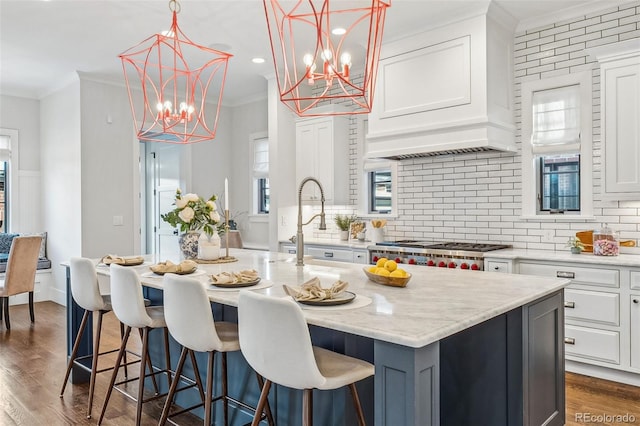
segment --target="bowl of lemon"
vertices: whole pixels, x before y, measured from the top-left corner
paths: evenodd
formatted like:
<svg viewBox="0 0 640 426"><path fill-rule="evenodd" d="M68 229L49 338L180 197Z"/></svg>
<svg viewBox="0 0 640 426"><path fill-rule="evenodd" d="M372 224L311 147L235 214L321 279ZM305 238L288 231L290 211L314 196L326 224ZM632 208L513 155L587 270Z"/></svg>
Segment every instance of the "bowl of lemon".
<svg viewBox="0 0 640 426"><path fill-rule="evenodd" d="M411 278L411 274L400 268L394 260L390 260L386 258L382 258L377 261L376 265L365 267L363 270L365 274L370 280L380 284L397 287L405 287Z"/></svg>

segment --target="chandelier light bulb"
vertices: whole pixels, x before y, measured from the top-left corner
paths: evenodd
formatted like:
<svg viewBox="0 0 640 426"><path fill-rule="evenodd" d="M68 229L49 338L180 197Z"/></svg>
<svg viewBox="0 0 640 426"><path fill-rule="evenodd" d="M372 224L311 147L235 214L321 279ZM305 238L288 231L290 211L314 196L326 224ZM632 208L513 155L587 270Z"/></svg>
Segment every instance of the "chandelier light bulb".
<svg viewBox="0 0 640 426"><path fill-rule="evenodd" d="M346 52L341 55L341 63L343 66L346 65L350 66L351 64L351 55L347 52Z"/></svg>
<svg viewBox="0 0 640 426"><path fill-rule="evenodd" d="M164 109L168 111L171 111L172 107L172 103L169 101L165 101L164 104Z"/></svg>
<svg viewBox="0 0 640 426"><path fill-rule="evenodd" d="M304 55L303 60L304 64L308 67L311 67L313 63L313 55L312 55L309 53L308 53Z"/></svg>
<svg viewBox="0 0 640 426"><path fill-rule="evenodd" d="M160 102L158 102L156 106L158 111L160 112L163 111L163 104Z"/></svg>
<svg viewBox="0 0 640 426"><path fill-rule="evenodd" d="M324 50L323 51L321 56L324 61L329 61L332 59L333 55L330 49L326 49Z"/></svg>

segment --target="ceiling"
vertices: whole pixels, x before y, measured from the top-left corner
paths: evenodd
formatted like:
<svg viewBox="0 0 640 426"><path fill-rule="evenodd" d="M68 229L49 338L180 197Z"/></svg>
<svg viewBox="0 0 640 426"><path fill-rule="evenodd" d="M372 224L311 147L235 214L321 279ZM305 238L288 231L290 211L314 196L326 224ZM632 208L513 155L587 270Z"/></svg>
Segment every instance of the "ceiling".
<svg viewBox="0 0 640 426"><path fill-rule="evenodd" d="M75 71L89 73L96 78L122 82L122 65L117 55L148 37L169 27L171 18L167 0L142 1L120 0L0 0L0 94L34 98L40 98L65 85L75 76ZM229 64L223 103L231 105L237 104L266 95L266 76L273 74L273 64L271 58L263 4L261 0L182 0L178 22L183 32L196 43L226 51L234 55ZM393 0L387 15L384 38L388 40L427 29L486 8L489 1L483 0L462 1L458 0ZM498 4L519 22L519 28L557 21L563 12L575 16L582 14L587 10L603 9L624 2L616 0L583 1L579 0L495 0ZM257 56L266 58L266 63L254 64L251 59Z"/></svg>

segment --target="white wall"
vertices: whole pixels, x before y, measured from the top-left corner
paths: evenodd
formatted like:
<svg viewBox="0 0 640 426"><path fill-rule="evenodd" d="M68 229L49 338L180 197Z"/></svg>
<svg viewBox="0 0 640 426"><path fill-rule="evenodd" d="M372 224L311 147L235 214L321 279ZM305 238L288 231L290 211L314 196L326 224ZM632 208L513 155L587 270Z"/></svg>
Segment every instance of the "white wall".
<svg viewBox="0 0 640 426"><path fill-rule="evenodd" d="M60 263L82 253L82 206L81 165L80 82L76 80L67 86L47 96L40 101L40 128L41 132L40 157L42 184L43 229L48 230L48 255L52 262L52 270L54 280L51 297L54 301L65 305L66 291L66 274Z"/></svg>
<svg viewBox="0 0 640 426"><path fill-rule="evenodd" d="M43 232L40 187L40 109L39 101L35 100L10 96L0 96L0 128L17 130L17 140L12 140L12 144L19 144L13 148L19 152L18 161L11 164L11 177L14 181L10 188L16 191L12 196L13 203L10 208L11 214L9 226L11 232Z"/></svg>
<svg viewBox="0 0 640 426"><path fill-rule="evenodd" d="M233 136L233 142L231 148L231 163L233 167L231 173L230 187L233 192L230 205L231 215L235 214L240 219L236 219L245 246L256 248L267 248L269 241L268 217L253 215L252 182L253 153L251 149L250 138L252 134L268 131L268 121L267 98L238 106L233 109L231 128Z"/></svg>
<svg viewBox="0 0 640 426"><path fill-rule="evenodd" d="M76 253L86 257L98 258L108 254L130 255L139 252L139 248L135 244L134 236L138 231L139 204L138 197L138 143L135 139L127 91L124 86L93 81L83 76L80 83L81 127L81 163L82 253ZM113 216L123 216L123 226L113 226Z"/></svg>
<svg viewBox="0 0 640 426"><path fill-rule="evenodd" d="M231 158L231 146L233 142L233 134L231 128L232 112L229 108L221 107L215 139L190 145L192 158L191 163L191 188L182 188L189 192L194 192L206 199L213 194L218 195L218 205L221 210L224 206L223 199L225 177L229 178L230 186L230 199L234 199L238 193L232 175L232 170L236 167L235 163ZM229 207L232 211L235 209L233 200Z"/></svg>

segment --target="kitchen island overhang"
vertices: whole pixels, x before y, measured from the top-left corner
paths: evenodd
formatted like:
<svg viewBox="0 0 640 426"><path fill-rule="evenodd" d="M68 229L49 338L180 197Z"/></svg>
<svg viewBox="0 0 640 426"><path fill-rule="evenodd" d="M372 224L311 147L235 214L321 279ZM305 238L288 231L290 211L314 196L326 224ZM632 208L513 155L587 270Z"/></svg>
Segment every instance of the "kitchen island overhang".
<svg viewBox="0 0 640 426"><path fill-rule="evenodd" d="M463 404L462 416L507 416L506 424L536 424L537 418L547 413L559 422L564 420L563 289L570 280L436 268L406 267L414 276L406 288L386 287L367 280L360 265L309 260L305 267L296 267L292 256L278 253L233 250L231 254L240 259L238 263L200 266L211 274L232 270L256 269L262 278L273 283L272 287L259 291L278 297L285 297L280 284L297 285L317 275L326 288L337 279L350 282L349 290L372 299L372 304L361 308L329 311L303 310L316 344L372 361L376 367L373 393L362 393L365 408L376 425L399 425L455 424L461 417L452 415ZM217 320L235 320L238 292L208 291ZM349 424L347 420L341 420L340 410L350 408L333 395L315 406L330 405L335 417L330 424ZM149 297L161 302L162 279L142 277ZM75 339L74 310L78 310L69 293L69 339ZM276 411L289 411L279 419L294 419L296 407L276 406ZM552 401L539 401L540 383L545 384L544 395L553 395ZM545 374L544 380L529 380L536 374ZM108 275L108 268L98 267L98 273ZM496 401L486 401L486 394L494 394ZM458 377L463 370L473 377ZM497 404L495 408L481 408L488 404ZM90 342L82 348L90 352ZM454 403L451 398L461 392Z"/></svg>

